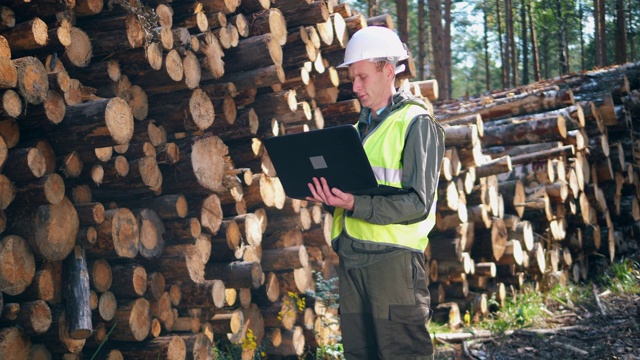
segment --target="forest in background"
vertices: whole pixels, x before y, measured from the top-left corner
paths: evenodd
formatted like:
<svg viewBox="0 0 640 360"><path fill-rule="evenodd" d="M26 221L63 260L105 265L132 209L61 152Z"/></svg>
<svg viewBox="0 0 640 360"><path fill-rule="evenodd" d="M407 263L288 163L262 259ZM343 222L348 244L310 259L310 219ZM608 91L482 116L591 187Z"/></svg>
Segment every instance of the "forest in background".
<svg viewBox="0 0 640 360"><path fill-rule="evenodd" d="M637 60L640 52L640 40L636 33L640 25L640 0L470 0L466 1L446 0L347 0L352 7L369 17L387 13L393 15L398 35L409 47L418 69L417 80L438 79L441 100L462 98L499 89L509 88L559 76Z"/></svg>

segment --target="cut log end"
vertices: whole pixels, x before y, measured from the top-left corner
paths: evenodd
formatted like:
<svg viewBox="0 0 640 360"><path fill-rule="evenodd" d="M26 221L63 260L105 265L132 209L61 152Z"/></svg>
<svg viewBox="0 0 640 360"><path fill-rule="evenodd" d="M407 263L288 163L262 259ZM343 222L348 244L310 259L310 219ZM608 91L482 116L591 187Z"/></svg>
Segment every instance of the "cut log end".
<svg viewBox="0 0 640 360"><path fill-rule="evenodd" d="M74 65L78 67L85 67L90 63L92 56L92 47L90 38L85 32L78 28L72 27L70 33L70 39L71 37L70 45L66 47L64 56Z"/></svg>
<svg viewBox="0 0 640 360"><path fill-rule="evenodd" d="M107 105L105 116L105 122L114 141L118 144L125 144L129 142L133 136L134 128L133 114L131 108L125 100L116 97L111 99Z"/></svg>
<svg viewBox="0 0 640 360"><path fill-rule="evenodd" d="M200 185L212 191L223 192L227 189L222 184L225 173L226 161L225 159L228 154L228 149L221 139L215 136L207 136L195 142L193 146L191 157L192 168Z"/></svg>

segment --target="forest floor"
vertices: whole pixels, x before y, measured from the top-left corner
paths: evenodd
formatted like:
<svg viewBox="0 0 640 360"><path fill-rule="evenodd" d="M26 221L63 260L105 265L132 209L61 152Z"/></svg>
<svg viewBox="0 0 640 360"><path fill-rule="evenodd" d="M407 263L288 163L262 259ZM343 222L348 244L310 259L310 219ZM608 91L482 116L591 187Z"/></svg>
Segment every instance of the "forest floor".
<svg viewBox="0 0 640 360"><path fill-rule="evenodd" d="M520 293L520 298L511 302L511 308L499 311L491 318L475 324L471 321L453 333L468 333L467 340L438 340L435 359L587 359L640 359L640 271L639 267L640 253L601 270L594 280L587 283L571 285L542 294L536 291ZM446 338L447 334L438 332L446 328L435 325L433 331L441 337Z"/></svg>

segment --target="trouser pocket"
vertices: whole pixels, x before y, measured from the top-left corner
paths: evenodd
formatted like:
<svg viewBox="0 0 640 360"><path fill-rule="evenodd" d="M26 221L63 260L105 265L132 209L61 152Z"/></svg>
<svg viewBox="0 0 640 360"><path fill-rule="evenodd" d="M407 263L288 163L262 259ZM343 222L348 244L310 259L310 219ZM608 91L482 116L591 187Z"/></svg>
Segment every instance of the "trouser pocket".
<svg viewBox="0 0 640 360"><path fill-rule="evenodd" d="M389 305L389 320L380 321L378 330L382 332L379 338L380 351L385 359L397 359L399 355L404 358L408 358L425 356L433 354L433 347L431 338L426 327L426 323L430 317L430 311L427 305Z"/></svg>

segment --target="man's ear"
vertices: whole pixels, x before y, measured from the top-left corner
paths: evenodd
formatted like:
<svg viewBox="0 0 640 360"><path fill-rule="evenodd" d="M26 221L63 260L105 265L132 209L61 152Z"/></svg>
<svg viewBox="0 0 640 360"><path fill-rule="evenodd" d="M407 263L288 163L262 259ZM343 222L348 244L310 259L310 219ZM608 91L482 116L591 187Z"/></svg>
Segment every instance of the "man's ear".
<svg viewBox="0 0 640 360"><path fill-rule="evenodd" d="M389 77L390 78L394 78L395 76L395 65L394 65L391 63L387 62L385 66L385 75Z"/></svg>

